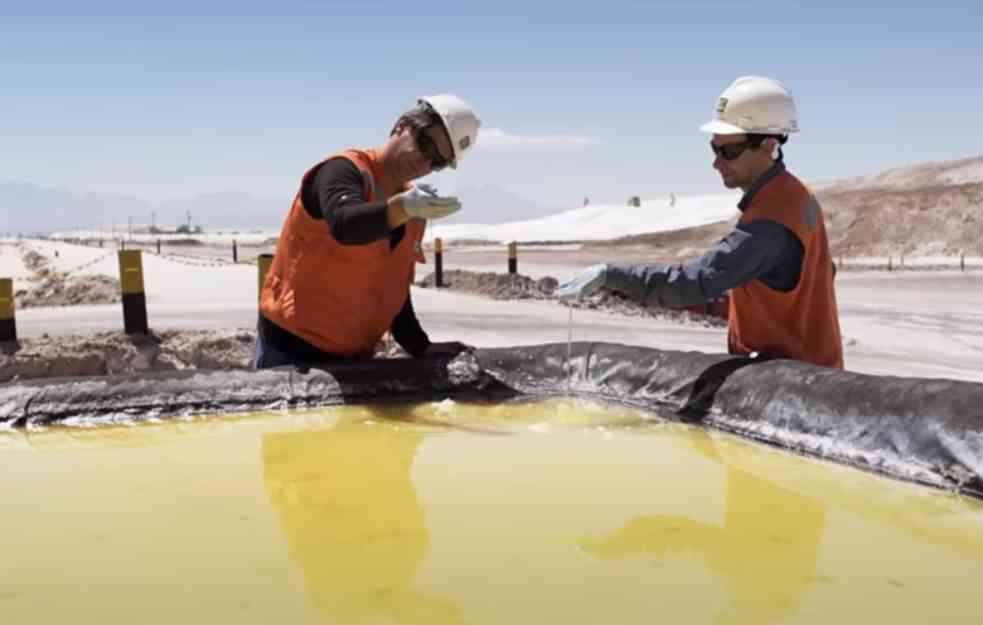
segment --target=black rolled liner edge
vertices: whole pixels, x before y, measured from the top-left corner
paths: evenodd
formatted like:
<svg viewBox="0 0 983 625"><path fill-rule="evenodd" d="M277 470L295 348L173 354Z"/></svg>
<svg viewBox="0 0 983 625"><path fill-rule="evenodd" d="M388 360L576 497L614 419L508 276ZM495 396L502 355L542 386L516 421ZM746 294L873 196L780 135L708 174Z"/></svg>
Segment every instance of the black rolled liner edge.
<svg viewBox="0 0 983 625"><path fill-rule="evenodd" d="M139 418L254 411L357 403L526 398L555 395L573 395L636 405L684 422L726 431L793 451L932 486L983 498L983 384L951 380L873 376L818 367L795 361L660 350L616 344L579 342L487 349L453 359L396 359L333 363L309 369L285 367L260 371L197 370L113 376L44 379L9 383L0 388L0 426L21 427L122 417Z"/></svg>

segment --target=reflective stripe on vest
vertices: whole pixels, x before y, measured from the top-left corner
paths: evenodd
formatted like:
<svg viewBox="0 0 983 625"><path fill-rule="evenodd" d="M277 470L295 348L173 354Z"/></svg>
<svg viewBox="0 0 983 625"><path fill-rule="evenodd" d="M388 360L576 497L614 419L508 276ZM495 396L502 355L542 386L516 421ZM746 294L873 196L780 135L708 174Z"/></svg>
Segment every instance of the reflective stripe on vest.
<svg viewBox="0 0 983 625"><path fill-rule="evenodd" d="M750 206L739 219L742 224L758 219L768 219L780 223L793 232L803 245L804 253L798 284L792 291L783 292L772 289L757 279L732 290L730 301L728 343L730 353L743 354L757 352L773 356L796 359L831 367L843 368L843 354L834 287L832 265L822 211L815 197L798 179L786 172L768 182L755 194Z"/></svg>
<svg viewBox="0 0 983 625"><path fill-rule="evenodd" d="M325 221L311 217L303 205L301 189L322 161L305 174L281 231L273 261L262 288L260 310L264 316L277 325L324 351L351 357L371 357L377 344L405 303L415 276L415 263L423 260L420 250L426 221L414 218L406 223L404 236L395 248L391 250L389 237L363 245L343 245L335 239ZM373 151L348 150L331 158L346 158L356 165L362 175L366 202L385 200L401 189L380 189L378 181L385 179Z"/></svg>

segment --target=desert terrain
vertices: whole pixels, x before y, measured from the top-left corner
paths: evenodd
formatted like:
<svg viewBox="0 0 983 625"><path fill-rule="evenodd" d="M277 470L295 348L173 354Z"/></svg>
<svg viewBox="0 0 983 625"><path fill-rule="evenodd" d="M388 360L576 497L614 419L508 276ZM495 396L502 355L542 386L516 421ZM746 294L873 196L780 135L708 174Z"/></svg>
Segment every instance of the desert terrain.
<svg viewBox="0 0 983 625"><path fill-rule="evenodd" d="M14 278L19 344L5 346L0 355L0 381L67 375L108 374L180 368L247 368L252 360L256 313L256 257L275 250L275 233L164 239L158 254L156 236L138 236L126 241L100 239L78 233L63 233L46 240L0 240L0 277ZM815 185L826 216L832 251L840 269L836 284L848 369L873 374L983 380L983 237L976 215L983 202L983 157L892 170L863 178ZM573 311L551 297L553 287L587 266L602 262L651 263L689 261L727 232L734 218L686 228L601 239L577 238L577 228L564 228L564 240L519 243L518 276L506 276L507 259L504 241L449 239L444 244L445 289L433 289L433 242L426 245L429 264L419 266L413 295L416 311L432 340L460 340L482 347L579 340L608 341L679 350L724 351L726 330L722 320L688 311L647 310L608 293L577 304ZM118 246L142 249L151 336L123 335L116 252ZM391 340L379 345L379 356L405 356Z"/></svg>

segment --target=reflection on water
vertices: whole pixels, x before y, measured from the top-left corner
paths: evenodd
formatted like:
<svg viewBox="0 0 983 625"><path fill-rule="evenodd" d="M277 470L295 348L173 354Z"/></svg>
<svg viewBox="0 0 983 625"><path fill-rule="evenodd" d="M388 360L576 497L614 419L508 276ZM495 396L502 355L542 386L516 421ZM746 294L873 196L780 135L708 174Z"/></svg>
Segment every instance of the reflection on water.
<svg viewBox="0 0 983 625"><path fill-rule="evenodd" d="M802 458L692 427L665 424L633 409L557 400L534 405L432 405L361 407L108 429L7 433L2 443L6 479L0 479L0 624L261 623L339 624L662 623L751 624L857 622L921 623L938 620L967 623L983 607L978 589L983 580L983 504Z"/></svg>
<svg viewBox="0 0 983 625"><path fill-rule="evenodd" d="M726 467L724 494L726 505L723 523L719 526L676 515L655 515L634 517L613 534L598 539L586 538L580 543L588 553L600 558L616 558L641 554L663 557L669 554L682 554L702 559L726 584L731 605L715 621L721 624L758 624L781 622L795 613L815 575L816 564L825 521L824 507L819 501L790 491L731 467ZM701 431L692 432L692 446L703 455L719 461L712 438Z"/></svg>
<svg viewBox="0 0 983 625"><path fill-rule="evenodd" d="M430 547L424 516L411 482L410 472L416 452L426 434L383 425L371 428L360 422L345 422L331 430L271 433L264 436L262 446L265 482L284 529L294 558L304 573L313 602L332 623L392 622L442 625L462 622L459 610L447 599L428 595L412 589L413 576Z"/></svg>

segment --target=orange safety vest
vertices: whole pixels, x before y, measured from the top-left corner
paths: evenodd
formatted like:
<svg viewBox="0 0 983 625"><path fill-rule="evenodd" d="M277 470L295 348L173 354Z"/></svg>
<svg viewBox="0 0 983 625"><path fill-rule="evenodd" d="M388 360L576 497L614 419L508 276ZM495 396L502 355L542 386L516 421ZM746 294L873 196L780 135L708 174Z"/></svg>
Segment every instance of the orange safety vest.
<svg viewBox="0 0 983 625"><path fill-rule="evenodd" d="M768 219L778 222L794 233L803 245L804 253L798 285L790 292L776 291L757 279L732 290L730 298L728 344L730 353L747 354L752 352L806 361L818 365L840 368L844 366L842 345L833 280L833 269L822 212L816 198L796 177L784 171L768 182L754 195L750 206L739 219L742 224L758 219Z"/></svg>
<svg viewBox="0 0 983 625"><path fill-rule="evenodd" d="M310 216L303 204L301 191L316 166L305 174L280 234L271 266L263 284L260 300L260 311L270 321L324 351L349 357L371 357L377 344L405 303L415 276L415 262L425 262L421 249L426 221L412 218L405 225L405 233L399 244L392 250L389 237L363 245L343 245L336 240L325 222ZM403 189L381 189L377 182L384 179L375 151L348 150L330 158L346 158L356 165L363 177L365 200L369 202L385 200Z"/></svg>

